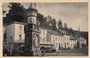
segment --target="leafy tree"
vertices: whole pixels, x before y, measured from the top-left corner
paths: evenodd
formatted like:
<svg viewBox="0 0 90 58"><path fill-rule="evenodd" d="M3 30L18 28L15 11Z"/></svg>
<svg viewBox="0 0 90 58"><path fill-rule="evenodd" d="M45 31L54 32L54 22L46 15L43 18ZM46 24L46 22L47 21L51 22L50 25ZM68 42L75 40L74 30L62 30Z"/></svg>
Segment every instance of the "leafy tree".
<svg viewBox="0 0 90 58"><path fill-rule="evenodd" d="M19 3L9 3L8 7L10 8L9 12L6 16L6 19L4 19L5 23L9 23L13 21L17 21L21 22L25 20L26 20L26 10L25 12L26 9Z"/></svg>
<svg viewBox="0 0 90 58"><path fill-rule="evenodd" d="M52 24L52 29L54 30L58 29L56 27L56 21L53 17Z"/></svg>
<svg viewBox="0 0 90 58"><path fill-rule="evenodd" d="M37 21L41 22L40 23L40 26L45 27L45 19L43 15L39 13L37 13Z"/></svg>
<svg viewBox="0 0 90 58"><path fill-rule="evenodd" d="M68 28L68 33L72 35L75 35L74 31L71 27L69 30Z"/></svg>

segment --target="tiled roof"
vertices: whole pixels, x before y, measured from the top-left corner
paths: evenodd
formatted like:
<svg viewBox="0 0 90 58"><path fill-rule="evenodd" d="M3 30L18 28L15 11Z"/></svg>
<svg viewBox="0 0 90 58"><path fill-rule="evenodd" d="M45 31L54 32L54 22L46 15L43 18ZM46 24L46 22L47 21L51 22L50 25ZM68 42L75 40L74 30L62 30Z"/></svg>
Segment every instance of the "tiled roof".
<svg viewBox="0 0 90 58"><path fill-rule="evenodd" d="M64 33L65 31L60 30L63 32L60 32L52 30L45 28L40 27L40 29L47 30L47 32L53 35L59 35L57 36L66 35Z"/></svg>
<svg viewBox="0 0 90 58"><path fill-rule="evenodd" d="M80 36L80 40L87 40L85 38L81 37Z"/></svg>
<svg viewBox="0 0 90 58"><path fill-rule="evenodd" d="M59 32L65 35L68 35L66 31L59 29Z"/></svg>
<svg viewBox="0 0 90 58"><path fill-rule="evenodd" d="M11 22L4 26L10 25L16 23L17 24L26 25L26 23L14 21L12 22Z"/></svg>
<svg viewBox="0 0 90 58"><path fill-rule="evenodd" d="M56 31L51 30L47 30L48 32L49 33L53 35L56 35L61 36L62 34Z"/></svg>
<svg viewBox="0 0 90 58"><path fill-rule="evenodd" d="M77 37L71 36L70 35L70 40L77 40Z"/></svg>

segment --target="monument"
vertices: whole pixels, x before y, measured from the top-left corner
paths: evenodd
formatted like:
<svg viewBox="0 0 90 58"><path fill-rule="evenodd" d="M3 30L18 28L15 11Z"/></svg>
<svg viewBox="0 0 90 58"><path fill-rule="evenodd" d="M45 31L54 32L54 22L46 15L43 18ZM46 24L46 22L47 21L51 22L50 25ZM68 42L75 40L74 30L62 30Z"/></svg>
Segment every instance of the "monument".
<svg viewBox="0 0 90 58"><path fill-rule="evenodd" d="M40 42L39 36L39 32L40 34L39 29L39 28L36 17L37 17L37 12L38 12L36 8L36 3L31 3L28 9L27 10L27 23L24 28L25 36L25 50L26 56L40 56L40 43L39 40Z"/></svg>

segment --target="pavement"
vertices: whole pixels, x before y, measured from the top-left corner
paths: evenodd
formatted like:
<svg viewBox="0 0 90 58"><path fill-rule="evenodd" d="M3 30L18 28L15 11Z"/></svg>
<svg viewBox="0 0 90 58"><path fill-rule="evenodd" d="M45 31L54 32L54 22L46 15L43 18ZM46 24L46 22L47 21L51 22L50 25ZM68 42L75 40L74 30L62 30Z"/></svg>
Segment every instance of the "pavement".
<svg viewBox="0 0 90 58"><path fill-rule="evenodd" d="M88 56L88 48L86 47L84 48L80 48L74 49L64 50L60 50L54 53L45 53L44 56Z"/></svg>

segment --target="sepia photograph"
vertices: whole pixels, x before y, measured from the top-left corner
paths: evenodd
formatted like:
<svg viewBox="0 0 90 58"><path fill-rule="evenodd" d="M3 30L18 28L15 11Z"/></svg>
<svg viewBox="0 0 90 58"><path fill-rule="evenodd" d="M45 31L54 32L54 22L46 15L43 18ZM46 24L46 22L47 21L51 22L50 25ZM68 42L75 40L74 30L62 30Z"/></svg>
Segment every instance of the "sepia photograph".
<svg viewBox="0 0 90 58"><path fill-rule="evenodd" d="M2 50L3 55L2 55L3 57L14 56L42 56L40 57L49 56L88 56L88 2L61 2L63 3L57 2L52 2L54 3L48 2L49 3L41 2L31 2L25 3L27 2L22 3L18 2L8 2L6 3L2 3L2 7L3 29L3 43L2 41L3 48L3 52Z"/></svg>

